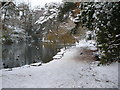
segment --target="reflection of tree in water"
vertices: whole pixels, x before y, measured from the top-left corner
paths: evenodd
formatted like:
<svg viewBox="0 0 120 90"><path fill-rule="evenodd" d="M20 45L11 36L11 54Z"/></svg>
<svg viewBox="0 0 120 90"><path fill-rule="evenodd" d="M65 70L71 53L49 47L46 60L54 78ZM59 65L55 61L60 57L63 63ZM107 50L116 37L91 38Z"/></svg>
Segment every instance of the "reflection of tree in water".
<svg viewBox="0 0 120 90"><path fill-rule="evenodd" d="M22 60L24 60L23 56L21 55L23 54L25 50L24 43L18 43L20 44L14 43L11 45L5 45L4 43L3 48L3 58L2 56L4 67L8 68L6 67L17 67L22 65L22 62L21 64Z"/></svg>
<svg viewBox="0 0 120 90"><path fill-rule="evenodd" d="M43 45L43 43L39 41L39 42L37 41L35 42L28 42L14 43L8 46L9 45L4 45L3 50L3 58L2 56L3 61L4 65L5 63L4 67L6 68L10 67L9 68L22 66L28 64L39 62L41 62L45 63L51 61L53 56L58 52L57 49L62 47L60 46L54 45L52 46L51 44L47 45L48 46Z"/></svg>
<svg viewBox="0 0 120 90"><path fill-rule="evenodd" d="M26 63L30 64L32 61L32 63L39 62L41 61L42 51L42 43L40 42L36 42L32 43L33 44L30 43L28 44L32 44L29 46L27 43L26 50L25 52L27 53L25 53ZM29 61L29 62L28 63L28 61Z"/></svg>
<svg viewBox="0 0 120 90"><path fill-rule="evenodd" d="M42 54L42 59L44 63L48 62L54 58L52 58L55 54L56 56L56 54L60 49L60 48L64 47L63 46L55 44L56 43L43 43Z"/></svg>

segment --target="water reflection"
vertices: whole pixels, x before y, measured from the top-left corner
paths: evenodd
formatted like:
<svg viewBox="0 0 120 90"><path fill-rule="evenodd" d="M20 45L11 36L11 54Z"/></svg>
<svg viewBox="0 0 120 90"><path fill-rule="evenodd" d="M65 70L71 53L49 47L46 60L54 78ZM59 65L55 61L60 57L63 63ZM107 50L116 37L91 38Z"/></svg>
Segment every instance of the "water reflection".
<svg viewBox="0 0 120 90"><path fill-rule="evenodd" d="M2 53L2 57L3 55L2 59L4 68L8 68L19 67L24 65L33 63L37 62L41 62L45 63L51 61L53 56L58 52L61 47L62 49L62 46L61 45L57 45L51 46L51 44L47 45L45 45L41 42L36 41L34 42L26 41L28 42L22 42L14 43L11 45L3 45L2 50L3 48Z"/></svg>

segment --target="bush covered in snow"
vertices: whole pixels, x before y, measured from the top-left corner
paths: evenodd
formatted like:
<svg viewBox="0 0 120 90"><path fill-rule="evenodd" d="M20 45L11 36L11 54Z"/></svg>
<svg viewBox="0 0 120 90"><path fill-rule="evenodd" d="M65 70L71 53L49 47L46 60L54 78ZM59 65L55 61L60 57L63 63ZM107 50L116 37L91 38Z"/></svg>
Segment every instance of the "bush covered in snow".
<svg viewBox="0 0 120 90"><path fill-rule="evenodd" d="M96 34L96 38L98 46L99 50L100 48L101 56L101 62L102 64L108 62L112 62L118 60L120 60L120 51L119 53L120 47L120 26L119 21L120 23L120 16L119 18L120 14L120 7L119 2L117 3L118 2L110 3L112 2L100 3L95 3L91 2L89 3L81 3L80 8L83 10L79 13L81 13L80 18L80 23L84 26L88 28L90 30L94 30Z"/></svg>

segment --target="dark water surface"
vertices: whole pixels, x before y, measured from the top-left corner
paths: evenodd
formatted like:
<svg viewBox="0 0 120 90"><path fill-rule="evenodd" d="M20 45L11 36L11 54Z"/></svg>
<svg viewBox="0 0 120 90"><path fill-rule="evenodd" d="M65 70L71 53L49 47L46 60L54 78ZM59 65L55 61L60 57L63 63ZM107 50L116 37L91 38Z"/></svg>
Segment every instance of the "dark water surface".
<svg viewBox="0 0 120 90"><path fill-rule="evenodd" d="M32 63L39 62L46 63L52 60L52 58L60 49L60 48L64 47L62 45L58 45L44 44L41 42L35 41L37 42L22 42L14 43L10 45L2 45L2 56L3 66L4 68L8 68L19 67L24 65L28 65Z"/></svg>

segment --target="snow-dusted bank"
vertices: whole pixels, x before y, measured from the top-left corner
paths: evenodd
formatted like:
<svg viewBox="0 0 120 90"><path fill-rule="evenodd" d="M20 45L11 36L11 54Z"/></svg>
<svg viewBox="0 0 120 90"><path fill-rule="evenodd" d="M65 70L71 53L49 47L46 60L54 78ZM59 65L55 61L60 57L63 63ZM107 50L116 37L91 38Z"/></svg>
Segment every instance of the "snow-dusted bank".
<svg viewBox="0 0 120 90"><path fill-rule="evenodd" d="M25 66L17 68L12 69L12 71L5 70L2 70L2 78L0 75L0 77L3 80L2 83L3 88L118 88L118 64L117 62L107 66L97 66L98 62L98 61L91 60L93 59L93 57L92 52L89 50L95 50L95 48L93 44L89 44L89 43L82 40L79 44L66 50L63 57L60 59L55 59L52 61L46 64L42 64L41 66Z"/></svg>

